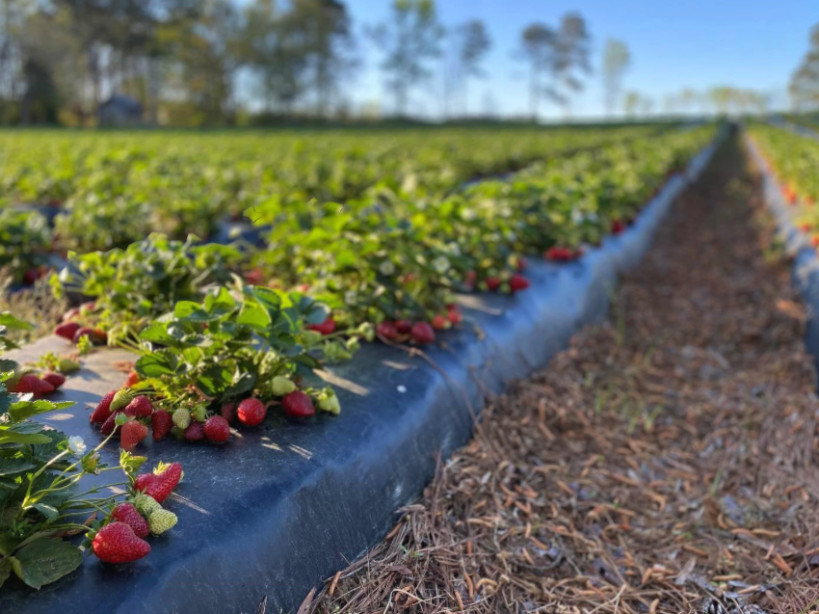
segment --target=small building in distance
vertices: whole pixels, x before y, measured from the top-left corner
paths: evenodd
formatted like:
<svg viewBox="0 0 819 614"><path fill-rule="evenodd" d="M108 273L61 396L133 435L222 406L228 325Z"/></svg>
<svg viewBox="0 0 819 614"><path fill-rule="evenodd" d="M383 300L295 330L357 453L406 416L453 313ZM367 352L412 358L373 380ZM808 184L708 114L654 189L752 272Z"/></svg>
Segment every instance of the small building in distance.
<svg viewBox="0 0 819 614"><path fill-rule="evenodd" d="M118 127L138 126L142 124L143 108L139 101L125 95L115 94L107 100L99 105L97 109L97 117L99 126Z"/></svg>

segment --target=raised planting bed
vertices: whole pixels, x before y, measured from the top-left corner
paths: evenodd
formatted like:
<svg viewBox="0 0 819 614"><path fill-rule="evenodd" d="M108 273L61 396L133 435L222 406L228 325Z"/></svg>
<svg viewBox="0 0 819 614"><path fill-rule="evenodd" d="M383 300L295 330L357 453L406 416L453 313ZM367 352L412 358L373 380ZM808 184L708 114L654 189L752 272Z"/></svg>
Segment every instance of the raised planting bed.
<svg viewBox="0 0 819 614"><path fill-rule="evenodd" d="M790 193L786 196L787 189L774 175L774 169L757 142L752 138L746 138L745 143L750 156L762 176L765 202L775 217L781 239L787 252L793 259L793 281L800 293L808 309L808 320L805 340L808 351L814 358L815 365L819 370L819 258L811 230L819 230L798 226L796 218L799 205L804 205L804 201ZM797 139L805 137L792 136Z"/></svg>
<svg viewBox="0 0 819 614"><path fill-rule="evenodd" d="M672 176L630 227L570 263L531 262L527 270L530 290L514 295L468 295L460 299L469 326L441 335L442 344L428 347L422 358L381 344L364 344L353 361L333 369L325 377L336 387L344 411L337 417L322 414L300 424L272 417L256 429L244 429L225 447L160 442L142 450L153 464L158 459L181 462L186 476L166 503L180 518L171 534L153 540L151 555L134 563L113 568L89 556L77 572L36 592L6 583L0 596L0 611L51 612L253 612L266 596L268 611L294 611L310 588L356 557L384 535L394 521L394 511L417 496L433 474L438 459L468 441L486 392L500 392L509 381L545 365L579 327L603 317L616 276L639 261L676 196L703 170L717 145L711 144L690 163L685 173ZM50 418L61 429L95 443L100 435L88 425L88 406L125 381L125 375L111 366L128 354L107 350L90 354L79 376L71 377L54 400L76 400L76 406ZM50 336L11 356L19 360L34 359L46 351L69 351L69 342ZM117 452L112 444L107 460L112 463Z"/></svg>

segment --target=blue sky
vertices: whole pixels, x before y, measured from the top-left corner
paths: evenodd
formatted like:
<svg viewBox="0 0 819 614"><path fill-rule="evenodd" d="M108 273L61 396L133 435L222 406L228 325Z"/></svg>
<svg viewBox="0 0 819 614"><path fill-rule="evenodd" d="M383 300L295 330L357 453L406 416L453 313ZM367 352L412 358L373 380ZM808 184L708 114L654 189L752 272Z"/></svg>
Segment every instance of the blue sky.
<svg viewBox="0 0 819 614"><path fill-rule="evenodd" d="M533 20L555 25L566 11L579 11L586 19L593 37L593 62L598 68L603 44L609 36L625 41L632 52L632 65L625 78L624 88L637 90L661 103L666 95L688 86L700 89L722 84L763 90L771 94L777 107L787 103L784 92L790 75L807 48L809 28L819 21L819 4L813 0L762 1L758 0L582 0L569 4L546 0L437 0L439 15L444 25L453 26L475 17L487 23L494 45L485 62L488 78L470 83L470 111L475 112L490 106L504 115L524 114L528 108L527 86L522 64L512 57L522 29ZM348 90L356 106L376 104L389 108L378 69L379 54L361 33L365 24L381 22L388 14L391 0L345 0L355 23L362 67ZM576 100L572 114L576 117L593 117L603 112L600 71L588 78L586 90ZM436 77L413 97L414 111L433 116L440 113L441 71L436 71ZM560 111L546 104L542 110L542 117L559 117Z"/></svg>

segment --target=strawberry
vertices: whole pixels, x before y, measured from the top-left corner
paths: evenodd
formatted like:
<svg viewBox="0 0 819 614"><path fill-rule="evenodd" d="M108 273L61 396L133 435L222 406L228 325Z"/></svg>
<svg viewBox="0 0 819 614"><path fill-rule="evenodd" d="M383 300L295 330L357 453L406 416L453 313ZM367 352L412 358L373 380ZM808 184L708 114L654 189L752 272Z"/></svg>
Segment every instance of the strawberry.
<svg viewBox="0 0 819 614"><path fill-rule="evenodd" d="M228 421L221 416L211 416L204 424L203 428L205 437L211 442L216 443L225 443L230 437L230 427Z"/></svg>
<svg viewBox="0 0 819 614"><path fill-rule="evenodd" d="M518 272L520 272L524 271L528 264L527 259L522 256L517 257L517 262L516 267Z"/></svg>
<svg viewBox="0 0 819 614"><path fill-rule="evenodd" d="M125 388L120 388L115 394L110 404L111 411L116 412L123 409L133 400L136 395L131 389Z"/></svg>
<svg viewBox="0 0 819 614"><path fill-rule="evenodd" d="M323 335L330 335L335 331L336 325L335 320L331 317L327 317L322 323L318 324L313 324L309 325L309 329L320 333Z"/></svg>
<svg viewBox="0 0 819 614"><path fill-rule="evenodd" d="M133 451L137 444L143 440L148 434L148 428L143 424L135 420L130 420L123 425L120 431L120 444L121 448L127 451Z"/></svg>
<svg viewBox="0 0 819 614"><path fill-rule="evenodd" d="M120 504L115 507L112 513L112 519L116 521L122 522L130 526L136 535L141 538L147 537L150 531L148 523L132 503L125 502Z"/></svg>
<svg viewBox="0 0 819 614"><path fill-rule="evenodd" d="M173 412L172 416L172 420L175 426L184 431L189 426L191 422L191 418L190 411L185 408L179 408Z"/></svg>
<svg viewBox="0 0 819 614"><path fill-rule="evenodd" d="M99 530L93 539L92 550L97 557L104 562L117 564L132 562L144 557L150 552L151 548L148 543L136 535L132 528L126 523L115 521L106 525Z"/></svg>
<svg viewBox="0 0 819 614"><path fill-rule="evenodd" d="M264 280L264 271L259 267L246 271L244 275L245 282L251 285L261 285Z"/></svg>
<svg viewBox="0 0 819 614"><path fill-rule="evenodd" d="M236 416L236 411L237 405L233 402L227 402L223 403L220 409L220 415L229 423L233 422ZM275 385L275 378L274 379L274 387Z"/></svg>
<svg viewBox="0 0 819 614"><path fill-rule="evenodd" d="M376 334L380 337L387 340L392 340L398 337L399 333L394 323L390 321L383 321L376 326Z"/></svg>
<svg viewBox="0 0 819 614"><path fill-rule="evenodd" d="M123 410L124 413L129 416L140 418L150 417L153 412L153 407L149 398L144 395L139 395L134 398Z"/></svg>
<svg viewBox="0 0 819 614"><path fill-rule="evenodd" d="M133 498L134 504L137 509L143 516L148 517L155 511L163 509L161 505L152 497L141 492L137 488L137 491ZM146 476L152 478L152 482L156 477L151 474L144 474L137 478L138 482L140 477Z"/></svg>
<svg viewBox="0 0 819 614"><path fill-rule="evenodd" d="M192 442L197 442L205 439L205 434L202 422L192 421L183 433L185 440Z"/></svg>
<svg viewBox="0 0 819 614"><path fill-rule="evenodd" d="M147 491L156 481L156 476L152 473L144 473L137 476L134 481L134 488L136 491L143 492Z"/></svg>
<svg viewBox="0 0 819 614"><path fill-rule="evenodd" d="M137 477L134 483L135 490L140 491L151 497L157 502L161 504L168 497L180 480L182 476L182 466L177 462L166 465L162 463L150 474L142 474Z"/></svg>
<svg viewBox="0 0 819 614"><path fill-rule="evenodd" d="M279 396L285 396L296 389L296 385L289 377L283 376L274 376L272 383L272 390L274 395Z"/></svg>
<svg viewBox="0 0 819 614"><path fill-rule="evenodd" d="M466 273L464 280L465 284L469 286L474 286L477 280L477 271L471 270Z"/></svg>
<svg viewBox="0 0 819 614"><path fill-rule="evenodd" d="M177 523L178 519L174 513L164 509L159 509L151 513L148 519L148 523L151 533L158 535L162 534L174 527Z"/></svg>
<svg viewBox="0 0 819 614"><path fill-rule="evenodd" d="M72 320L77 317L80 313L80 309L76 307L65 312L62 317L62 322L68 322Z"/></svg>
<svg viewBox="0 0 819 614"><path fill-rule="evenodd" d="M45 372L41 378L42 380L47 382L52 385L55 390L60 388L64 384L66 380L65 376L59 373L51 372Z"/></svg>
<svg viewBox="0 0 819 614"><path fill-rule="evenodd" d="M433 329L427 322L418 322L412 328L411 333L413 342L420 344L425 344L432 343L435 339L435 334Z"/></svg>
<svg viewBox="0 0 819 614"><path fill-rule="evenodd" d="M453 304L448 307L447 319L448 318L451 324L456 325L460 323L463 319L462 314L458 305Z"/></svg>
<svg viewBox="0 0 819 614"><path fill-rule="evenodd" d="M398 333L403 334L401 335L410 333L412 326L412 322L406 319L402 319L395 322L395 326Z"/></svg>
<svg viewBox="0 0 819 614"><path fill-rule="evenodd" d="M75 333L73 340L75 344L79 342L80 338L87 336L94 345L105 345L107 342L107 333L100 328L93 329L89 327L80 327Z"/></svg>
<svg viewBox="0 0 819 614"><path fill-rule="evenodd" d="M625 224L620 220L613 220L611 224L611 232L616 235L622 233L625 229Z"/></svg>
<svg viewBox="0 0 819 614"><path fill-rule="evenodd" d="M452 325L446 316L441 314L436 314L433 318L431 323L433 328L437 330L443 330L447 329Z"/></svg>
<svg viewBox="0 0 819 614"><path fill-rule="evenodd" d="M77 332L81 327L79 323L70 321L68 322L64 322L58 325L54 330L54 334L69 340L73 341L74 337Z"/></svg>
<svg viewBox="0 0 819 614"><path fill-rule="evenodd" d="M99 402L90 416L90 423L105 423L112 414L110 407L112 401L117 391L115 390L106 394Z"/></svg>
<svg viewBox="0 0 819 614"><path fill-rule="evenodd" d="M119 428L116 422L116 417L119 412L115 412L110 414L108 418L102 423L101 429L101 433L106 436L110 435L114 432Z"/></svg>
<svg viewBox="0 0 819 614"><path fill-rule="evenodd" d="M33 285L42 275L41 269L33 267L26 270L23 274L23 283L26 285Z"/></svg>
<svg viewBox="0 0 819 614"><path fill-rule="evenodd" d="M243 400L238 407L237 413L239 421L246 426L256 426L264 420L266 415L267 409L263 403L257 399L252 398Z"/></svg>
<svg viewBox="0 0 819 614"><path fill-rule="evenodd" d="M297 418L305 418L315 415L315 409L309 396L301 391L297 390L285 396L282 400L282 404L285 414L290 417Z"/></svg>
<svg viewBox="0 0 819 614"><path fill-rule="evenodd" d="M35 375L28 373L22 375L18 381L14 385L9 388L10 392L23 393L32 393L36 399L54 391L54 386L47 381L42 380Z"/></svg>
<svg viewBox="0 0 819 614"><path fill-rule="evenodd" d="M125 382L124 387L129 388L140 382L140 378L138 374L135 370L131 370Z"/></svg>
<svg viewBox="0 0 819 614"><path fill-rule="evenodd" d="M58 371L63 374L69 374L78 371L81 367L80 363L67 357L60 357L58 365Z"/></svg>
<svg viewBox="0 0 819 614"><path fill-rule="evenodd" d="M497 290L501 283L499 278L495 277L488 277L485 281L487 287L489 291L493 291Z"/></svg>
<svg viewBox="0 0 819 614"><path fill-rule="evenodd" d="M509 287L512 292L516 292L527 289L530 284L528 280L523 276L519 274L514 274L511 278L509 282Z"/></svg>
<svg viewBox="0 0 819 614"><path fill-rule="evenodd" d="M152 436L155 441L161 440L171 429L173 425L172 417L170 413L163 410L155 410L151 416Z"/></svg>

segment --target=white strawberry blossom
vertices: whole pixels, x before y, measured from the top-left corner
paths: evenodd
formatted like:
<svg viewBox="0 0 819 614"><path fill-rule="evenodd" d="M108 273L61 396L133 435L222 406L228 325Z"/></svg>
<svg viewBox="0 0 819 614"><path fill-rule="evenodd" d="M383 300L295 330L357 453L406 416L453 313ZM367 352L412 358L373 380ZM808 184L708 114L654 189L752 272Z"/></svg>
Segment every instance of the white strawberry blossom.
<svg viewBox="0 0 819 614"><path fill-rule="evenodd" d="M78 436L70 436L68 439L68 446L70 451L75 455L79 456L83 455L86 451L87 447L82 437Z"/></svg>

